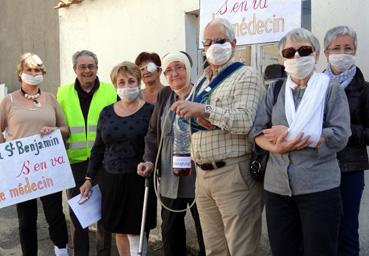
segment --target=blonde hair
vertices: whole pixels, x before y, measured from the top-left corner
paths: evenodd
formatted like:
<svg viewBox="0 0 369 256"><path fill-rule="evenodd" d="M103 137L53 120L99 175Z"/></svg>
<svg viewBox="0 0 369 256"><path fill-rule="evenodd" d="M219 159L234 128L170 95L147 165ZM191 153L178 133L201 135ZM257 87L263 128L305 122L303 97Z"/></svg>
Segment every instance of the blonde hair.
<svg viewBox="0 0 369 256"><path fill-rule="evenodd" d="M19 59L16 69L16 74L19 82L22 82L21 77L20 77L24 67L27 66L31 68L40 68L42 72L43 75L46 74L46 69L43 63L43 62L39 56L33 53L27 52L29 53L24 53Z"/></svg>
<svg viewBox="0 0 369 256"><path fill-rule="evenodd" d="M117 78L118 74L122 74L127 73L133 76L137 79L138 85L140 88L141 80L141 73L139 67L133 63L128 61L125 61L115 66L112 70L110 76L112 82L116 87Z"/></svg>

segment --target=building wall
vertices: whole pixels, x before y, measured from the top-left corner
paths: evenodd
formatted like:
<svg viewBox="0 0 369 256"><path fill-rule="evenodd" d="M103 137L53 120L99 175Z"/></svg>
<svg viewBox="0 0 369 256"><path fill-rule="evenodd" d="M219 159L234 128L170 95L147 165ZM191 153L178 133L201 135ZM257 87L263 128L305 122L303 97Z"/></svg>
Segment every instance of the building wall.
<svg viewBox="0 0 369 256"><path fill-rule="evenodd" d="M46 65L47 73L44 81L41 87L46 90L54 92L59 84L60 78L59 70L60 66L59 61L59 27L58 12L52 8L58 2L55 0L0 0L0 54L1 58L0 71L0 83L5 83L10 92L19 88L19 84L15 72L17 62L20 55L26 52L33 52L39 55Z"/></svg>
<svg viewBox="0 0 369 256"><path fill-rule="evenodd" d="M60 52L61 60L60 67L62 84L68 82L74 79L75 75L73 71L71 57L74 52L83 49L87 49L96 53L99 60L99 69L98 74L101 80L110 81L109 76L113 66L124 60L134 61L136 56L142 51L156 52L161 56L170 51L177 50L186 50L185 37L185 13L198 9L198 1L180 0L176 1L170 0L159 0L155 1L141 0L93 0L86 0L78 5L74 5L59 11L60 29Z"/></svg>

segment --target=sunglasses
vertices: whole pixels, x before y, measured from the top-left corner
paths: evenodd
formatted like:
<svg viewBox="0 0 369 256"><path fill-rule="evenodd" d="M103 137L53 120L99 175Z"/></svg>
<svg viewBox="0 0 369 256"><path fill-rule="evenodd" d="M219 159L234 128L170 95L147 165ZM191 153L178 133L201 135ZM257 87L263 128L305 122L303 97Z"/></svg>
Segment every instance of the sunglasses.
<svg viewBox="0 0 369 256"><path fill-rule="evenodd" d="M216 39L207 39L203 41L202 42L203 46L206 47L211 46L213 44L223 44L228 41L227 39L223 38L220 38Z"/></svg>
<svg viewBox="0 0 369 256"><path fill-rule="evenodd" d="M294 58L296 52L298 52L299 56L302 57L308 56L312 54L313 52L313 48L310 46L301 46L301 47L297 49L290 47L292 48L287 48L282 50L282 56L285 58L290 59Z"/></svg>

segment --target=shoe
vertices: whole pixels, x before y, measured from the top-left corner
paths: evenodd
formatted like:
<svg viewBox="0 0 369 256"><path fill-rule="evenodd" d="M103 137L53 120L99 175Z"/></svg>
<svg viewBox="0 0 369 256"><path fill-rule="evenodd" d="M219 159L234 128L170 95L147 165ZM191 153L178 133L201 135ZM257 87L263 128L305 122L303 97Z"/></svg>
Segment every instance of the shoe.
<svg viewBox="0 0 369 256"><path fill-rule="evenodd" d="M56 246L54 246L54 248L55 256L69 256L68 249L66 248L59 248Z"/></svg>

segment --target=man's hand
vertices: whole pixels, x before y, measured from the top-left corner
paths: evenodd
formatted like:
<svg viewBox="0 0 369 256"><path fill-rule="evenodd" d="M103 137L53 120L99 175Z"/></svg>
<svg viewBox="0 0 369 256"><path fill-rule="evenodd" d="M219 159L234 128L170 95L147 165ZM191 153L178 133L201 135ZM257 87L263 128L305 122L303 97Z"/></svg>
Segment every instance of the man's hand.
<svg viewBox="0 0 369 256"><path fill-rule="evenodd" d="M204 118L205 116L205 104L198 103L194 102L184 101L186 100L181 100L172 104L171 108L170 109L175 112L178 115L185 118L195 117L199 118Z"/></svg>

